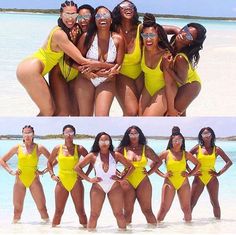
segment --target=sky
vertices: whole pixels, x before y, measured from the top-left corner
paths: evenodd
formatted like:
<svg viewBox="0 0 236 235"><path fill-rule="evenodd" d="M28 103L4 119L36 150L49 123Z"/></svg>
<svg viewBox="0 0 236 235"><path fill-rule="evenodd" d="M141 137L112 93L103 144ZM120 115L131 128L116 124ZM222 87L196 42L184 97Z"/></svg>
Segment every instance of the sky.
<svg viewBox="0 0 236 235"><path fill-rule="evenodd" d="M137 7L139 12L146 12L162 14L185 15L199 16L218 17L236 17L236 0L145 0L132 0ZM10 0L6 1L2 0L0 2L0 8L36 9L57 9L63 1L59 0ZM99 5L104 5L111 9L121 1L118 0L73 0L80 5L87 3L95 7Z"/></svg>
<svg viewBox="0 0 236 235"><path fill-rule="evenodd" d="M162 117L138 118L128 117L124 118L120 117L96 117L98 118L90 117L68 117L70 118L58 117L51 118L43 117L24 117L16 118L18 117L6 118L1 117L0 120L0 135L5 135L9 134L14 135L21 135L22 127L26 125L33 125L36 135L61 134L64 125L71 124L75 126L78 134L84 134L95 135L102 131L104 131L113 136L123 135L127 128L133 125L139 126L143 131L146 136L162 136L166 137L170 136L172 127L175 126L179 126L183 135L187 137L196 137L202 127L210 126L215 132L217 137L223 137L236 136L236 117L198 117L194 118Z"/></svg>

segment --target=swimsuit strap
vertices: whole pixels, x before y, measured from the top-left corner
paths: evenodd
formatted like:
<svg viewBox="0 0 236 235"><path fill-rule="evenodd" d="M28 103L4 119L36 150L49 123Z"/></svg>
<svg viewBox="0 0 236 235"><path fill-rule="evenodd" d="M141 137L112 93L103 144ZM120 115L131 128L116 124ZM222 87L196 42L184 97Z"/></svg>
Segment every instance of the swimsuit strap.
<svg viewBox="0 0 236 235"><path fill-rule="evenodd" d="M50 51L52 51L51 48L51 43L52 37L55 31L59 30L57 29L62 29L58 26L56 27L50 32L47 44L46 49Z"/></svg>

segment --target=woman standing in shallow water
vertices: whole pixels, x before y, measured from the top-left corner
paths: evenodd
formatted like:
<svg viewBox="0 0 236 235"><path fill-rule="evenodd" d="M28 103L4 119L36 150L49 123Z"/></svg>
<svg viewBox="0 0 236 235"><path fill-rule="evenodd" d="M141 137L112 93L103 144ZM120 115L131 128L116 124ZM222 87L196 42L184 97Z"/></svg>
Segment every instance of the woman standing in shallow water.
<svg viewBox="0 0 236 235"><path fill-rule="evenodd" d="M38 170L38 161L41 154L42 154L47 158L49 158L50 154L44 146L34 143L34 130L32 126L27 125L22 128L23 143L19 144L12 148L0 159L0 163L3 167L8 173L16 178L14 186L13 195L14 212L13 223L17 223L21 219L21 215L23 210L24 199L26 194L26 190L28 187L35 202L42 219L47 222L49 219L46 206L46 201L42 185L40 181L39 176L44 174L47 170L47 167L45 170L41 171ZM16 153L18 160L17 166L17 170L15 171L11 168L7 161L11 159Z"/></svg>
<svg viewBox="0 0 236 235"><path fill-rule="evenodd" d="M91 209L90 218L88 224L88 229L92 230L96 228L98 219L100 215L105 198L107 194L114 215L116 218L119 229L126 229L126 223L125 218L123 212L123 194L120 182L124 181L130 174L133 170L133 166L118 152L114 151L111 136L104 132L100 132L96 137L91 151L81 162L77 164L75 168L80 176L91 183L92 183L92 187L90 193L90 199ZM89 163L93 165L95 172L95 178L90 178L83 172L82 168L89 164ZM126 170L121 177L116 176L118 162L124 166Z"/></svg>
<svg viewBox="0 0 236 235"><path fill-rule="evenodd" d="M198 138L199 144L194 147L190 152L195 155L198 160L201 164L200 170L195 173L194 180L192 184L191 197L191 209L193 210L201 194L206 186L209 194L211 203L213 207L213 211L215 218L220 219L221 215L220 205L218 200L219 184L218 177L224 173L232 164L232 162L224 151L219 147L214 144L216 139L214 131L209 127L204 127L199 131ZM217 172L215 168L215 163L217 156L220 156L226 163L222 169Z"/></svg>
<svg viewBox="0 0 236 235"><path fill-rule="evenodd" d="M54 217L52 223L52 228L60 224L62 215L64 211L65 207L69 194L71 194L72 199L74 203L75 209L80 221L80 224L85 227L87 226L87 219L84 208L84 187L82 181L74 170L75 165L78 163L81 156L86 156L88 152L83 146L74 144L73 141L75 134L75 130L74 126L70 125L63 126L63 134L65 139L65 143L57 146L54 148L48 161L48 167L52 180L57 182L55 189L55 205L56 207ZM58 176L56 176L53 170L53 166L56 158L58 163ZM89 172L90 167L87 172Z"/></svg>
<svg viewBox="0 0 236 235"><path fill-rule="evenodd" d="M178 127L173 127L172 131L166 151L162 152L159 156L162 161L165 161L167 172L165 173L161 172L158 168L157 173L158 174L165 179L162 188L162 196L160 208L157 217L157 222L163 221L171 206L176 192L177 192L182 210L184 214L184 220L189 223L192 219L190 201L190 187L188 177L192 176L199 169L200 165L198 161L190 153L185 150L185 140ZM188 160L194 164L195 166L193 170L187 173L187 162Z"/></svg>
<svg viewBox="0 0 236 235"><path fill-rule="evenodd" d="M121 184L124 194L124 212L127 225L132 222L132 217L134 208L135 200L137 199L140 205L142 211L146 219L147 223L156 225L156 219L153 213L151 204L152 198L152 186L150 180L148 176L152 174L155 170L156 164L160 161L155 153L147 144L146 138L140 128L136 126L130 126L126 131L118 147L118 151L134 166L135 170L127 177L127 181L121 182ZM151 169L147 172L146 168L148 164L148 160L151 160L153 163Z"/></svg>

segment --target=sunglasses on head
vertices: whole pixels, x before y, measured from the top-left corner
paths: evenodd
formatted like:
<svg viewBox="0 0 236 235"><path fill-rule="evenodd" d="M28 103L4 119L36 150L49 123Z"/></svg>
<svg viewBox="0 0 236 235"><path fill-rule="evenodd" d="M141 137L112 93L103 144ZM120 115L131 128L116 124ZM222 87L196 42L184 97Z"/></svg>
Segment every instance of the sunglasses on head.
<svg viewBox="0 0 236 235"><path fill-rule="evenodd" d="M79 21L83 20L81 19L88 20L91 18L91 14L86 14L84 15L78 15L78 19L77 17L78 21Z"/></svg>
<svg viewBox="0 0 236 235"><path fill-rule="evenodd" d="M111 17L110 13L106 13L102 14L98 13L95 15L95 19L98 19L96 20L101 19L107 19L111 18Z"/></svg>
<svg viewBox="0 0 236 235"><path fill-rule="evenodd" d="M188 26L184 26L181 30L181 32L184 32L185 34L186 39L190 41L193 41L193 37L189 30Z"/></svg>
<svg viewBox="0 0 236 235"><path fill-rule="evenodd" d="M152 39L156 37L158 35L154 33L141 33L142 38L144 39L148 39L148 38Z"/></svg>
<svg viewBox="0 0 236 235"><path fill-rule="evenodd" d="M73 19L75 20L78 16L78 13L67 13L66 12L62 13L64 15L62 16L68 19L72 18Z"/></svg>

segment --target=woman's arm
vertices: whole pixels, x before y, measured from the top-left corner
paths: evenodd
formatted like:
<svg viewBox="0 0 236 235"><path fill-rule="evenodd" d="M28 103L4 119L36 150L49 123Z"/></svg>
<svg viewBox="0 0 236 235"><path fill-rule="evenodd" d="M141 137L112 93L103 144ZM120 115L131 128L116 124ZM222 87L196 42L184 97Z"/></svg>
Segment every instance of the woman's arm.
<svg viewBox="0 0 236 235"><path fill-rule="evenodd" d="M82 146L79 145L78 147L78 151L80 154L81 155L84 157L87 155L88 155L88 151ZM94 164L90 163L88 168L85 174L88 176L92 170L93 169L93 165Z"/></svg>
<svg viewBox="0 0 236 235"><path fill-rule="evenodd" d="M153 149L146 145L145 148L145 154L148 159L152 160L152 163L149 171L147 171L147 175L150 175L156 171L157 169L162 163L158 156L153 150Z"/></svg>
<svg viewBox="0 0 236 235"><path fill-rule="evenodd" d="M52 179L56 181L59 181L59 179L55 174L53 170L53 166L56 164L54 164L56 160L56 158L58 154L60 147L60 145L59 145L55 147L52 152L48 160L47 166L49 173L50 174Z"/></svg>
<svg viewBox="0 0 236 235"><path fill-rule="evenodd" d="M221 157L225 162L226 163L222 169L217 173L216 172L216 176L220 176L221 175L233 164L229 157L228 156L220 147L216 147L216 151L217 155L221 156Z"/></svg>
<svg viewBox="0 0 236 235"><path fill-rule="evenodd" d="M163 172L159 170L159 168L164 160L166 160L168 153L168 151L166 151L162 152L159 156L160 162L157 166L157 168L156 173L160 176L164 178L168 178L168 177L172 176L172 172L168 172L164 173Z"/></svg>
<svg viewBox="0 0 236 235"><path fill-rule="evenodd" d="M174 35L178 34L181 29L180 27L169 25L162 25L162 26L164 29L167 35L168 34L176 34Z"/></svg>
<svg viewBox="0 0 236 235"><path fill-rule="evenodd" d="M195 175L199 170L201 165L197 159L189 152L185 152L186 154L186 160L188 160L194 164L195 166L192 171L188 172L188 173L186 172L181 175L187 177Z"/></svg>
<svg viewBox="0 0 236 235"><path fill-rule="evenodd" d="M44 155L47 159L49 159L50 155L49 151L42 145L39 145L38 143L38 156L42 155L40 154ZM46 173L47 171L48 173L48 167L45 168L45 169L41 171L39 170L37 170L37 173L40 175L42 175Z"/></svg>
<svg viewBox="0 0 236 235"><path fill-rule="evenodd" d="M14 175L18 174L18 171L14 172L7 163L8 160L12 157L13 157L13 155L18 153L18 146L19 145L15 146L12 148L4 155L2 156L4 157L0 158L0 164L9 174Z"/></svg>
<svg viewBox="0 0 236 235"><path fill-rule="evenodd" d="M134 170L135 169L133 165L120 153L118 152L114 152L114 156L116 161L121 163L124 167L124 171L120 173L121 177L118 179L122 180L126 179Z"/></svg>

